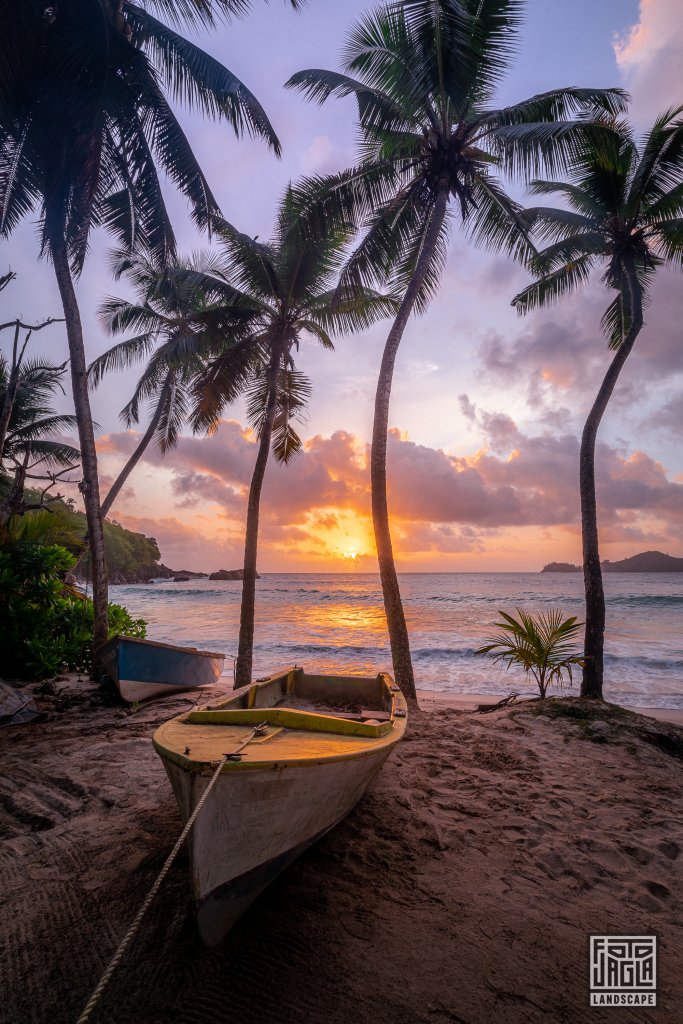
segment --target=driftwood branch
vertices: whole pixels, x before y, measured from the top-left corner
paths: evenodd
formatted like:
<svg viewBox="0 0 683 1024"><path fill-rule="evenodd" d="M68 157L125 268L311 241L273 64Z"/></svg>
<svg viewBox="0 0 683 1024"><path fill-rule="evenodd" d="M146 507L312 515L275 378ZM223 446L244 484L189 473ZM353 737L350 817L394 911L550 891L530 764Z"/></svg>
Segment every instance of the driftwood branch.
<svg viewBox="0 0 683 1024"><path fill-rule="evenodd" d="M0 331L13 327L17 330L24 330L35 333L56 322L64 322L64 318L48 317L45 321L33 325L24 323L20 318L18 318L0 325Z"/></svg>

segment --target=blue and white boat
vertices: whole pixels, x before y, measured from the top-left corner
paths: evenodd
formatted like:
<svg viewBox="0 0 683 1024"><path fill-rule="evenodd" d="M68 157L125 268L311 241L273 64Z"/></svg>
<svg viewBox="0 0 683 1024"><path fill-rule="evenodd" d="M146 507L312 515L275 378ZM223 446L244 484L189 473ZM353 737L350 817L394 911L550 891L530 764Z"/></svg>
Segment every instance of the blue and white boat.
<svg viewBox="0 0 683 1024"><path fill-rule="evenodd" d="M99 658L106 672L113 680L122 698L129 702L140 701L215 684L221 675L224 662L224 654L199 650L193 647L181 647L150 640L118 635L112 638L99 649Z"/></svg>

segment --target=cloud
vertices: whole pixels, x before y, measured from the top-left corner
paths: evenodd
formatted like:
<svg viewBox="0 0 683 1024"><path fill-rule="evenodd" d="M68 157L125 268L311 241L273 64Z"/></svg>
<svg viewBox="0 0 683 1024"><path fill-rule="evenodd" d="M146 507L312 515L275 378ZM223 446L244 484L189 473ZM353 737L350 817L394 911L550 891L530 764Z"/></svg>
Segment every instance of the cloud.
<svg viewBox="0 0 683 1024"><path fill-rule="evenodd" d="M625 82L633 97L632 115L637 123L644 127L660 114L682 101L681 90L681 68L683 60L683 29L680 0L640 0L638 22L623 35L614 40L614 55L624 77Z"/></svg>
<svg viewBox="0 0 683 1024"><path fill-rule="evenodd" d="M582 419L595 398L599 382L606 371L612 356L600 328L600 318L611 298L597 280L592 286L555 306L535 312L521 321L521 330L510 341L493 330L484 335L478 348L481 369L494 381L508 388L513 384L526 389L526 400L541 422L556 429L566 427L570 420L569 402L577 419ZM645 312L645 325L623 370L610 405L621 409L642 405L645 400L661 403L662 396L667 401L666 388L674 387L683 373L683 348L680 344L680 270L659 270L651 288L650 301ZM467 417L470 410L461 403L461 410Z"/></svg>
<svg viewBox="0 0 683 1024"><path fill-rule="evenodd" d="M345 155L331 140L326 134L319 134L314 137L310 144L303 152L300 157L300 165L303 172L309 175L330 173L338 169L346 163Z"/></svg>
<svg viewBox="0 0 683 1024"><path fill-rule="evenodd" d="M651 122L658 114L683 101L681 94L681 70L683 59L683 28L680 0L640 0L638 22L614 42L615 55L627 85L633 96L633 114L638 122Z"/></svg>
<svg viewBox="0 0 683 1024"><path fill-rule="evenodd" d="M578 439L573 432L527 434L506 414L479 410L463 395L460 402L483 441L479 452L465 457L414 442L396 430L390 431L388 447L389 502L398 557L413 561L419 554L451 556L489 550L492 541L514 547L513 539L519 529L560 530L576 538L579 532ZM288 468L269 463L262 497L260 542L264 560L277 556L279 564L295 564L298 558L317 564L352 553L373 554L368 447L348 432L338 431L328 437L317 435L306 442L305 450ZM190 568L240 564L248 483L244 469L253 467L256 445L252 434L227 421L211 439L183 438L162 463L157 451L148 452L153 474L164 466L169 511L175 504L176 516L136 518L117 507L116 516L155 536L167 561L196 561ZM683 484L670 479L664 466L643 451L633 451L603 442L596 448L599 511L603 541L606 545L651 540L675 549L683 523ZM135 442L135 437L118 434L103 438L102 451L126 453Z"/></svg>
<svg viewBox="0 0 683 1024"><path fill-rule="evenodd" d="M476 420L476 406L472 403L467 394L461 394L458 398L460 409L462 414L468 421L473 422Z"/></svg>
<svg viewBox="0 0 683 1024"><path fill-rule="evenodd" d="M646 418L643 422L643 427L653 429L676 440L680 439L683 432L683 388L679 388L658 410Z"/></svg>

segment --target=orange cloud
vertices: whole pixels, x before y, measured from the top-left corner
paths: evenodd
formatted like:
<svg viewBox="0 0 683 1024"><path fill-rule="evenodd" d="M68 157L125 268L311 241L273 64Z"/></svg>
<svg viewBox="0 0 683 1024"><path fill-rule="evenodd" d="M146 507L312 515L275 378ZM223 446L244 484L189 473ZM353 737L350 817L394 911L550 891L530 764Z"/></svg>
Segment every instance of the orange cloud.
<svg viewBox="0 0 683 1024"><path fill-rule="evenodd" d="M473 455L458 456L408 440L398 431L390 431L388 453L390 505L397 558L405 568L535 567L542 557L578 557L578 439L572 434L526 436L509 416L480 412L473 408L472 416L488 443ZM256 449L254 438L233 421L225 421L212 439L182 437L176 449L163 459L157 450L149 450L135 482L134 496L121 501L113 513L126 524L156 537L167 563L202 569L240 565L247 491ZM312 570L375 569L367 445L348 432L338 431L328 437L317 435L306 442L304 452L287 468L270 462L263 491L260 536L260 564L263 569ZM675 550L683 521L683 485L668 478L665 467L642 451L627 453L605 443L597 445L601 534L612 558L631 553L633 542L658 541ZM121 432L103 438L99 449L104 463L120 462L136 443L136 435Z"/></svg>

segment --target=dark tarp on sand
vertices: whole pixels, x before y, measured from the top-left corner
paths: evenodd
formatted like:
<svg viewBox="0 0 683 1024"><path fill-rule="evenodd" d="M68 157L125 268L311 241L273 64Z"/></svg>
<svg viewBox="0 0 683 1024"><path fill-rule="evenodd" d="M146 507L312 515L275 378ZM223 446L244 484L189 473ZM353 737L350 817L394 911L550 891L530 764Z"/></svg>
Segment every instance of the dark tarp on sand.
<svg viewBox="0 0 683 1024"><path fill-rule="evenodd" d="M33 698L12 687L0 679L0 727L25 723L35 718L38 714Z"/></svg>

